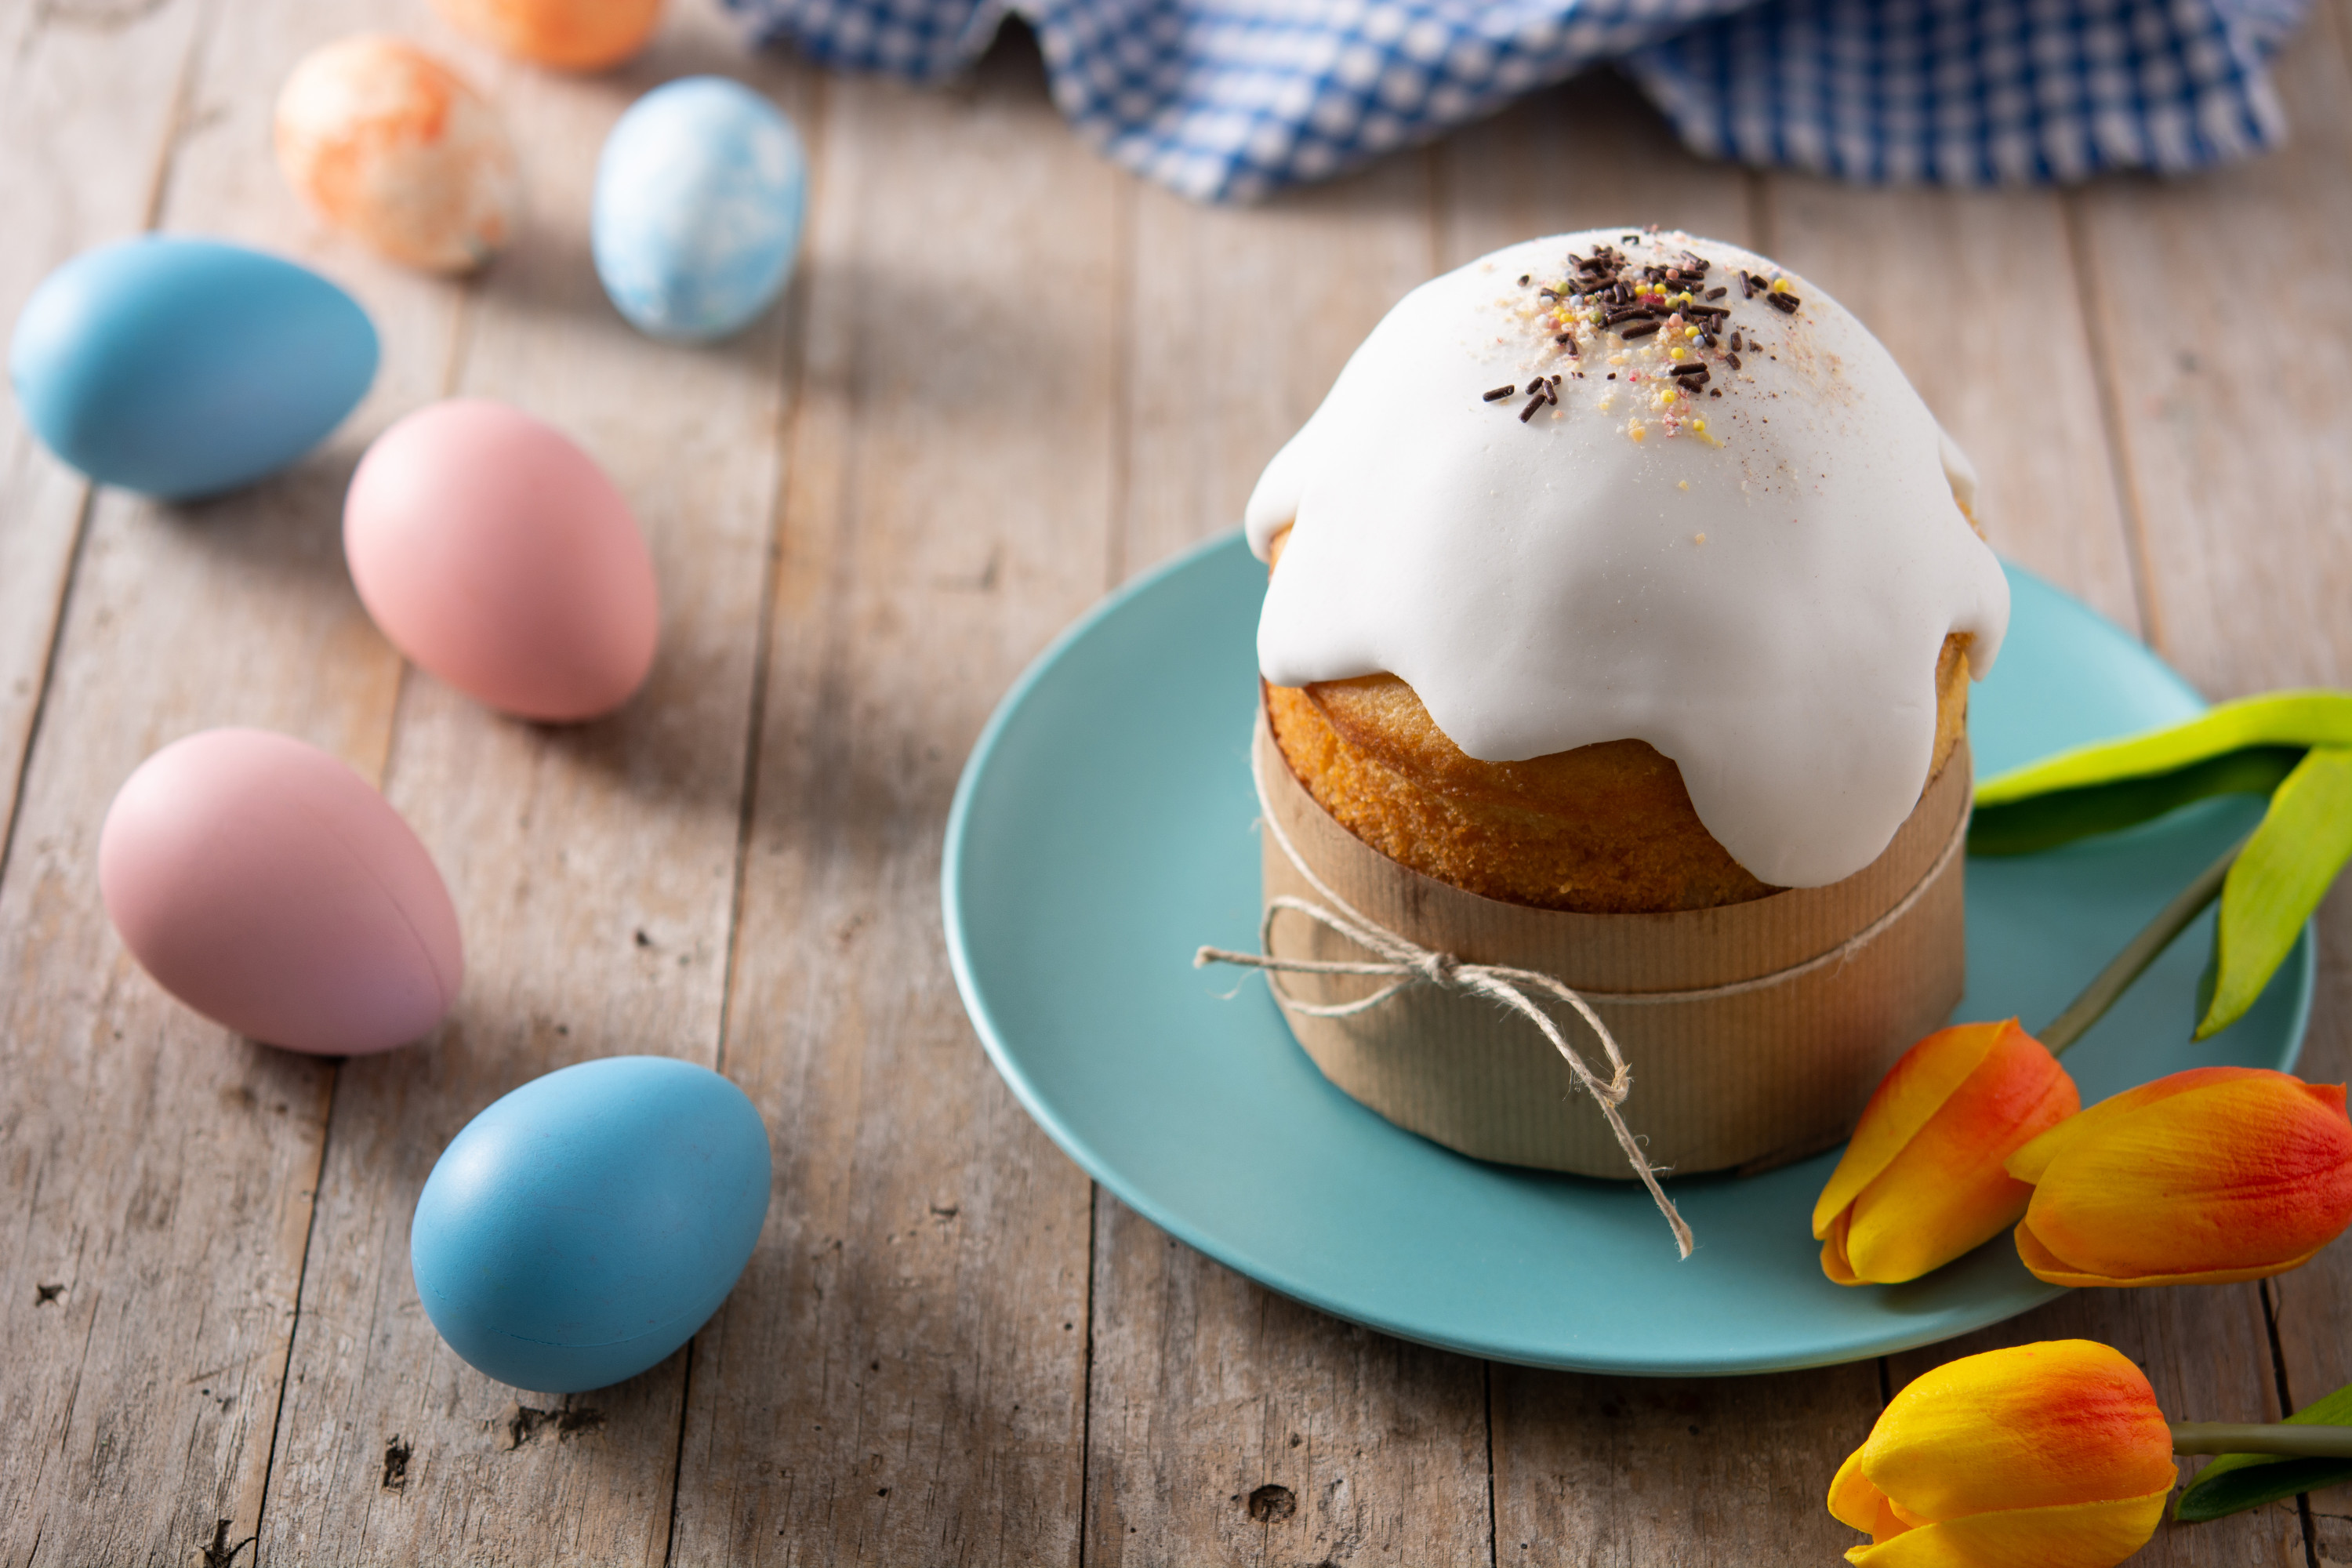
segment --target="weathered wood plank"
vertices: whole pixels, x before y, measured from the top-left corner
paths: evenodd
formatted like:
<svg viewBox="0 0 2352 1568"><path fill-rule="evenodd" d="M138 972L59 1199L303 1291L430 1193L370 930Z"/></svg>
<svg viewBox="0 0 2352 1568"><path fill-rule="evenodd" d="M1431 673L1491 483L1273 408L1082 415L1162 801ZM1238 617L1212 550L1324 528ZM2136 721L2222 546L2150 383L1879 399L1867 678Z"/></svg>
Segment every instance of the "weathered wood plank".
<svg viewBox="0 0 2352 1568"><path fill-rule="evenodd" d="M1832 1563L1856 1538L1828 1515L1822 1501L1837 1462L1865 1436L1879 1408L1875 1363L1820 1371L1737 1379L1676 1380L1593 1377L1496 1365L1492 1368L1497 1564L1564 1563L1593 1568L1673 1568L1697 1563L1806 1565Z"/></svg>
<svg viewBox="0 0 2352 1568"><path fill-rule="evenodd" d="M2341 631L2352 551L2352 406L2342 391L2352 379L2352 297L2339 285L2352 233L2352 68L2347 66L2347 20L2340 5L2317 5L2304 36L2280 57L2277 75L2295 139L2281 154L2189 181L2102 183L2076 197L2093 309L2157 611L2150 640L2211 695L2297 683L2352 681L2352 643Z"/></svg>
<svg viewBox="0 0 2352 1568"><path fill-rule="evenodd" d="M185 1561L201 1546L250 1541L259 1515L332 1079L331 1066L237 1040L177 1007L137 971L105 923L95 879L96 832L116 785L157 745L213 723L253 723L304 736L376 775L390 731L400 664L372 630L344 576L335 521L349 469L369 434L436 386L454 314L412 279L327 258L398 346L360 414L327 447L272 481L195 508L163 508L103 490L92 503L0 900L0 1060L5 1060L9 1322L20 1338L0 1377L0 1421L13 1436L0 1481L5 1558L86 1562ZM194 66L161 222L300 251L305 229L289 196L252 173L252 147L264 146L272 58L232 15L223 17ZM160 100L176 109L183 70L148 59L173 7L136 18L30 92L32 103L76 80L93 109L56 100L68 126L103 111L135 128ZM144 216L158 174L152 159L77 148L55 150L60 215ZM100 237L64 222L49 237Z"/></svg>
<svg viewBox="0 0 2352 1568"><path fill-rule="evenodd" d="M1022 664L1100 591L1113 490L1118 174L1070 136L1045 98L1033 49L1008 42L968 81L940 93L854 79L831 79L809 256L807 348L793 437L724 1066L768 1117L779 1162L768 1237L726 1309L696 1342L674 1554L677 1562L1064 1563L1076 1557L1083 1424L1088 1184L1022 1112L975 1043L947 972L938 915L939 835L960 763L987 713Z"/></svg>
<svg viewBox="0 0 2352 1568"><path fill-rule="evenodd" d="M1767 181L1769 222L1780 259L1828 289L1884 342L1944 426L1969 454L1982 479L1978 516L1994 547L2077 595L2128 630L2140 621L2125 527L2101 413L2100 387L2084 321L2061 195L2046 191L1982 193L1861 189L1794 175Z"/></svg>
<svg viewBox="0 0 2352 1568"><path fill-rule="evenodd" d="M1191 1250L1104 1193L1096 1221L1094 1368L1088 1414L1088 1563L1423 1563L1486 1562L1489 1550L1486 1403L1482 1363L1346 1323L1276 1294Z"/></svg>
<svg viewBox="0 0 2352 1568"><path fill-rule="evenodd" d="M1487 1530L1483 1380L1476 1363L1368 1333L1272 1295L1167 1237L1108 1196L1100 1196L1094 1222L1093 1368L1089 1384L1087 1560L1091 1563L1234 1561L1461 1562L1485 1556ZM1263 465L1321 400L1348 354L1397 299L1436 269L1429 160L1411 156L1332 186L1286 195L1255 209L1204 209L1150 186L1134 186L1125 461L1129 479L1114 575L1135 571L1234 523Z"/></svg>
<svg viewBox="0 0 2352 1568"><path fill-rule="evenodd" d="M417 1301L408 1266L408 1227L418 1191L444 1145L482 1107L524 1080L584 1058L645 1052L717 1059L762 595L779 472L785 316L775 312L730 344L699 351L656 343L630 330L605 302L584 246L596 147L619 112L646 88L720 58L716 17L679 13L650 54L608 78L569 79L481 62L517 134L531 203L523 237L478 284L458 390L509 402L562 427L596 457L630 500L651 547L662 591L662 647L647 687L614 719L557 729L507 721L416 671L405 683L386 787L447 874L467 940L468 982L453 1020L428 1044L341 1069L262 1542L264 1555L293 1562L659 1563L667 1552L688 1353L614 1388L564 1399L516 1391L471 1370L440 1342ZM802 114L804 77L778 63L734 61L734 69Z"/></svg>
<svg viewBox="0 0 2352 1568"><path fill-rule="evenodd" d="M1141 181L1128 185L1127 266L1135 290L1124 326L1129 351L1121 439L1125 496L1109 576L1114 583L1240 521L1243 506L1264 465L1322 400L1349 353L1398 298L1439 269L1432 226L1433 170L1427 156L1398 158L1336 184L1294 192L1249 208L1207 208Z"/></svg>
<svg viewBox="0 0 2352 1568"><path fill-rule="evenodd" d="M1664 1563L1701 1561L1810 1563L1830 1558L1840 1531L1817 1503L1843 1439L1866 1429L1877 1408L1876 1372L1869 1365L1761 1379L1660 1382L1546 1373L1498 1364L1490 1369L1496 1563ZM1447 262L1452 265L1525 236L1614 224L1676 227L1766 249L1773 243L1756 177L1684 153L1656 115L1618 78L1594 74L1533 100L1448 146Z"/></svg>
<svg viewBox="0 0 2352 1568"><path fill-rule="evenodd" d="M1761 245L1754 178L1735 167L1699 161L1680 149L1668 127L1625 79L1600 69L1528 99L1503 114L1461 132L1433 150L1438 172L1441 265L1455 267L1500 247L1541 235L1621 224L1638 229L1654 224L1752 247Z"/></svg>
<svg viewBox="0 0 2352 1568"><path fill-rule="evenodd" d="M203 9L196 0L178 0L111 20L99 8L18 1L0 19L0 321L13 324L30 293L53 268L85 247L133 235L148 226L180 110L180 91ZM41 447L21 418L13 385L0 377L0 846L5 846L89 487Z"/></svg>
<svg viewBox="0 0 2352 1568"><path fill-rule="evenodd" d="M2280 686L2352 683L2352 631L2343 613L2352 581L2352 415L2340 390L2352 376L2352 304L2340 286L2341 259L2352 247L2352 5L2320 4L2303 37L2280 58L2279 82L2295 137L2284 153L2224 175L2149 188L2095 188L2080 198L2082 229L2108 352L2107 371L2140 513L2159 648L2214 697ZM2299 1406L2352 1381L2352 1248L2339 1241L2308 1267L2270 1282L2288 1403ZM2342 1082L2352 1071L2352 902L2340 888L2322 913L2320 987L2300 1072L2314 1081ZM2313 1545L2318 1563L2352 1563L2352 1489L2336 1488L2312 1497ZM2260 311L2236 301L2269 300Z"/></svg>

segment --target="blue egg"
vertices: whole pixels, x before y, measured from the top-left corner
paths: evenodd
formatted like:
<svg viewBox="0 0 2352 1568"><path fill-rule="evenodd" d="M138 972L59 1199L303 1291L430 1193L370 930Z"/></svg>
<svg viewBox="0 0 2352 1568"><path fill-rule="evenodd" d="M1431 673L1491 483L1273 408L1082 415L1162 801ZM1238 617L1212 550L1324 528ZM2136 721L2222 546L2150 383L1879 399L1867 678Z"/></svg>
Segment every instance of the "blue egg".
<svg viewBox="0 0 2352 1568"><path fill-rule="evenodd" d="M804 216L807 164L790 121L758 94L726 78L700 77L674 81L639 99L617 122L602 149L593 199L592 243L598 276L621 315L651 336L703 342L732 333L763 311L782 290L793 270Z"/></svg>
<svg viewBox="0 0 2352 1568"><path fill-rule="evenodd" d="M149 237L92 248L57 268L34 292L18 317L10 348L9 374L26 421L53 453L94 480L165 499L190 499L235 489L292 463L332 431L365 395L378 365L378 337L363 309L340 288L307 268L256 250L210 240Z"/></svg>
<svg viewBox="0 0 2352 1568"><path fill-rule="evenodd" d="M717 1073L671 1058L618 1057L576 1064L526 1083L484 1110L448 1145L424 1185L410 1237L413 1278L430 1321L457 1354L493 1378L523 1389L570 1394L617 1383L657 1364L688 1341L720 1306L751 1256L769 1205L772 1166L764 1123L743 1092Z"/></svg>

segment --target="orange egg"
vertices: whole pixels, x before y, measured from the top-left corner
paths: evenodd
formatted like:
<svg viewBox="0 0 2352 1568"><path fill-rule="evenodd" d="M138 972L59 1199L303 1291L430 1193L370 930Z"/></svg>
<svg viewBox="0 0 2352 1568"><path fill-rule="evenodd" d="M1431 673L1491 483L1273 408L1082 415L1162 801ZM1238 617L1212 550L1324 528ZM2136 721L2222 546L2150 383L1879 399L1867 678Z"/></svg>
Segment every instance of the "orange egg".
<svg viewBox="0 0 2352 1568"><path fill-rule="evenodd" d="M460 272L480 265L512 237L519 202L518 163L505 128L487 101L447 67L403 39L364 35L327 46L304 58L288 79L277 101L274 144L289 183L324 217L395 261L429 270Z"/></svg>
<svg viewBox="0 0 2352 1568"><path fill-rule="evenodd" d="M435 0L436 8L452 23L508 55L561 69L592 71L615 65L641 50L659 21L661 0Z"/></svg>

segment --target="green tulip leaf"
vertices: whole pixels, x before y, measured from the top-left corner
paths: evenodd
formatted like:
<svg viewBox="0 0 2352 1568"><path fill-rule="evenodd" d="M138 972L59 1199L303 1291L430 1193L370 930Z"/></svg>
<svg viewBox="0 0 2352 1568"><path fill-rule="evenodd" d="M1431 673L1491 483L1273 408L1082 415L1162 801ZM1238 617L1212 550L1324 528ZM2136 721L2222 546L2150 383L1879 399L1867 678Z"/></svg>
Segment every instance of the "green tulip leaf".
<svg viewBox="0 0 2352 1568"><path fill-rule="evenodd" d="M1980 795L1969 831L1968 850L1974 855L2002 856L2037 853L2080 838L2126 828L2209 796L2233 794L2270 794L2306 754L2301 747L2263 745L2231 752L2170 772L2059 790L1988 806Z"/></svg>
<svg viewBox="0 0 2352 1568"><path fill-rule="evenodd" d="M2195 1037L2202 1040L2233 1022L2252 1006L2292 948L2339 871L2352 857L2352 746L2316 745L2275 790L2268 812L2232 867L2223 886L2216 933L2214 987Z"/></svg>
<svg viewBox="0 0 2352 1568"><path fill-rule="evenodd" d="M2185 1524L2208 1521L2352 1479L2352 1458L2303 1458L2235 1454L2221 1456L2202 1470L2176 1503L2175 1518Z"/></svg>
<svg viewBox="0 0 2352 1568"><path fill-rule="evenodd" d="M2199 1472L2176 1503L2175 1518L2183 1522L2203 1522L2352 1479L2352 1459L2284 1457L2250 1454L2227 1454L2217 1457ZM2286 1418L2288 1424L2352 1425L2352 1385L2346 1386Z"/></svg>
<svg viewBox="0 0 2352 1568"><path fill-rule="evenodd" d="M2315 745L2352 745L2352 692L2290 689L2221 704L2192 720L2126 738L2083 746L1999 775L1978 785L1969 847L1975 854L2018 854L2050 848L2079 837L2129 826L2210 795L2271 792L2306 752Z"/></svg>

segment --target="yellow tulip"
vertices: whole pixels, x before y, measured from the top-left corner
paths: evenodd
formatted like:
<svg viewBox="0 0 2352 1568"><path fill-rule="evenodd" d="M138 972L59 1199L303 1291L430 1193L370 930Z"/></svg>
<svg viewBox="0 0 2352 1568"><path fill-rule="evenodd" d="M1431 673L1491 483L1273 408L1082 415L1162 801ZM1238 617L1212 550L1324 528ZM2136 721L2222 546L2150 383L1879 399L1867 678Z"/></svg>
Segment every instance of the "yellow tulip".
<svg viewBox="0 0 2352 1568"><path fill-rule="evenodd" d="M2012 1020L1956 1026L1930 1035L1905 1053L1877 1088L1813 1213L1812 1234L1824 1244L1821 1260L1826 1276L1839 1284L1896 1283L1917 1278L1966 1253L2019 1222L2032 1190L2003 1169L2009 1156L2079 1108L2075 1084L2046 1049Z"/></svg>
<svg viewBox="0 0 2352 1568"><path fill-rule="evenodd" d="M1874 1539L1845 1554L1861 1568L2110 1568L2139 1549L2153 1534L2176 1477L2171 1433L2145 1377L2130 1361L2108 1346L2078 1340L2047 1342L1963 1358L1924 1374L1891 1400L1865 1442L1843 1464L1829 1491L1830 1512Z"/></svg>

